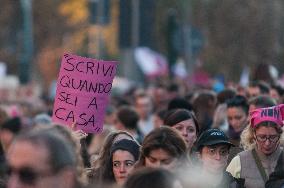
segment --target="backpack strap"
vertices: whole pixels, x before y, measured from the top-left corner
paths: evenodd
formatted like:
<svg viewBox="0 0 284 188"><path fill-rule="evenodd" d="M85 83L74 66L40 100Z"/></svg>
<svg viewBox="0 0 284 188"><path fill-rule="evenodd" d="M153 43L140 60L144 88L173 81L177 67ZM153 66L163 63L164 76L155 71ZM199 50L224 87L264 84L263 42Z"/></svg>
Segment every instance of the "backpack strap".
<svg viewBox="0 0 284 188"><path fill-rule="evenodd" d="M281 150L281 152L277 161L276 167L275 167L274 171L279 171L283 169L284 158L283 154L283 150Z"/></svg>
<svg viewBox="0 0 284 188"><path fill-rule="evenodd" d="M262 164L254 148L252 151L252 153L253 157L256 163L258 169L264 182L265 183L268 179L268 177Z"/></svg>

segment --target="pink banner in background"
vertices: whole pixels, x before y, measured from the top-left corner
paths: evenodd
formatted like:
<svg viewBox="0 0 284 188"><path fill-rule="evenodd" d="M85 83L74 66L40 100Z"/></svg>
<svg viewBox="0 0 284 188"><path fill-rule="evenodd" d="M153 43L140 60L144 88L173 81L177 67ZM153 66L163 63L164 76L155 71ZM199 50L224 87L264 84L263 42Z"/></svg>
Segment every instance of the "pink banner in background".
<svg viewBox="0 0 284 188"><path fill-rule="evenodd" d="M53 111L52 121L60 123L69 126L74 122L76 122L76 128L84 131L88 133L97 133L102 131L104 119L105 111L108 104L113 80L116 73L117 62L113 61L107 61L99 60L68 54L64 54L62 58L60 71L58 76L56 94Z"/></svg>

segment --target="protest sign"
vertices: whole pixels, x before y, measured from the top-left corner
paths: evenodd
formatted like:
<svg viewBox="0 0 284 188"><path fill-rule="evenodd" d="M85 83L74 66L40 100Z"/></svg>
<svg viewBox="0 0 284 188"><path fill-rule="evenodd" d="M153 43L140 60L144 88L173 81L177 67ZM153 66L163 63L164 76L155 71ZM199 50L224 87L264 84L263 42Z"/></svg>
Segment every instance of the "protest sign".
<svg viewBox="0 0 284 188"><path fill-rule="evenodd" d="M57 86L52 119L55 122L70 126L72 123L76 122L76 128L84 131L88 133L97 133L102 131L104 119L105 110L108 103L114 77L116 73L117 62L113 61L107 61L99 60L68 54L64 54L62 58L60 70L57 82Z"/></svg>

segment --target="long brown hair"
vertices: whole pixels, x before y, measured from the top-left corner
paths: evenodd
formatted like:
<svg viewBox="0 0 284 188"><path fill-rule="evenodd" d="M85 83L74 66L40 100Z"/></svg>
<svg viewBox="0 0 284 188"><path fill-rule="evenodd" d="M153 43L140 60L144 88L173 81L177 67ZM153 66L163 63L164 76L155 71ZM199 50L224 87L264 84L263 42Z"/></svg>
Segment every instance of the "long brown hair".
<svg viewBox="0 0 284 188"><path fill-rule="evenodd" d="M112 171L112 167L109 163L109 162L111 159L110 153L110 149L114 141L117 137L119 135L123 134L129 136L132 140L136 141L133 136L129 133L125 131L114 131L116 132L111 132L106 138L103 145L98 158L92 165L92 167L88 175L90 179L91 182L96 182L94 181L101 183L109 183L114 181L114 179Z"/></svg>
<svg viewBox="0 0 284 188"><path fill-rule="evenodd" d="M185 142L178 132L172 128L164 126L161 127L156 129L152 131L145 137L141 147L141 152L139 160L136 166L138 167L145 166L145 158L149 156L150 152L156 149L162 149L169 153L171 156L180 159L184 159L186 155L187 147L186 149L186 144Z"/></svg>

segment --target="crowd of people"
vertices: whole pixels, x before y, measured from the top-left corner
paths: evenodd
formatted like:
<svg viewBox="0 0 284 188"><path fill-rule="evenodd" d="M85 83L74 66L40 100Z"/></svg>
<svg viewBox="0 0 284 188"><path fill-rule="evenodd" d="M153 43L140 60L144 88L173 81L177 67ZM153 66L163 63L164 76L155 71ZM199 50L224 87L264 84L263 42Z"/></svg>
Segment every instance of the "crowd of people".
<svg viewBox="0 0 284 188"><path fill-rule="evenodd" d="M201 88L188 91L178 84L159 84L143 88L133 88L119 95L112 95L104 120L104 128L102 132L97 134L88 134L76 128L76 122L71 125L60 125L51 121L52 109L49 104L39 108L33 108L33 104L11 101L4 101L0 105L0 188L29 188L33 187L42 188L93 188L200 188L284 188L284 156L283 152L284 92L283 88L261 81L251 82L247 87L229 85L221 91L217 92L209 88Z"/></svg>

